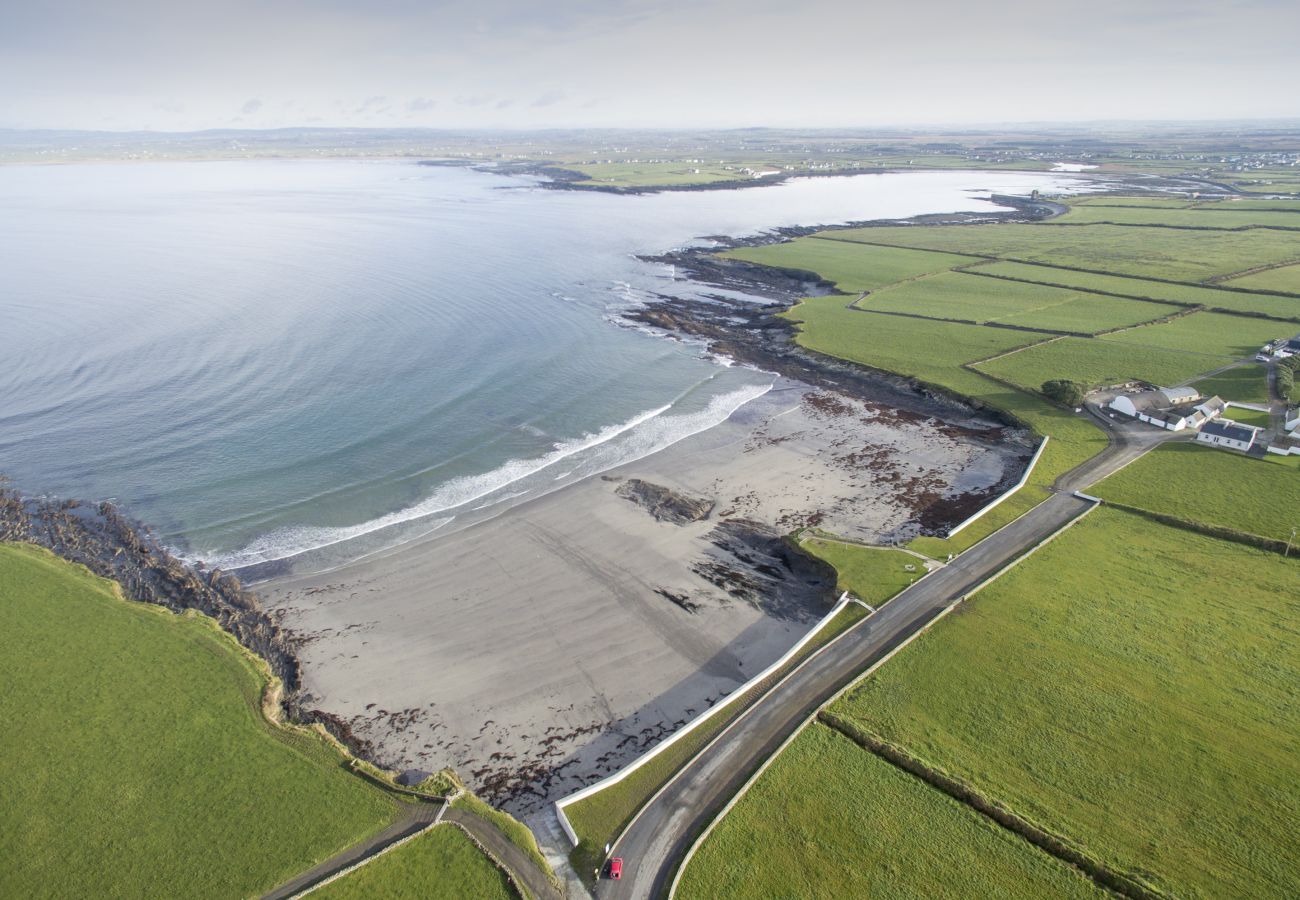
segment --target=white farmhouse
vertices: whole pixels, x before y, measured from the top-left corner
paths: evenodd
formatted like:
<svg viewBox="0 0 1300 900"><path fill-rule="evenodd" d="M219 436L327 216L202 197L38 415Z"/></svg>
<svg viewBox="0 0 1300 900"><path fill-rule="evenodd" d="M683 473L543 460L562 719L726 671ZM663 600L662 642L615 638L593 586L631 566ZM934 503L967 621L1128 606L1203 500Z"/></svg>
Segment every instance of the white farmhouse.
<svg viewBox="0 0 1300 900"><path fill-rule="evenodd" d="M1195 440L1216 446L1245 452L1249 451L1253 445L1260 429L1229 421L1215 421L1204 424Z"/></svg>
<svg viewBox="0 0 1300 900"><path fill-rule="evenodd" d="M1111 410L1167 430L1180 431L1188 427L1196 427L1208 417L1204 412L1197 416L1197 410L1190 405L1201 396L1194 388L1164 388L1132 394L1122 394L1114 398L1109 405Z"/></svg>

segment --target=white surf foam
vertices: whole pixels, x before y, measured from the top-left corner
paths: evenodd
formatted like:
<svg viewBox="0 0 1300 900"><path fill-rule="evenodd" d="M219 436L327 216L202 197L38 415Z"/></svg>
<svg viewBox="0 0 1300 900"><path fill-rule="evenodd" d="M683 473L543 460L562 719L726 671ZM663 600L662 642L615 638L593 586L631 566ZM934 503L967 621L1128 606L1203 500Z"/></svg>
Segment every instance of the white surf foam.
<svg viewBox="0 0 1300 900"><path fill-rule="evenodd" d="M549 468L560 461L577 457L578 464L557 479L547 479L552 484L568 476L586 477L644 457L727 420L738 408L771 390L771 383L748 386L714 397L704 409L673 416L665 416L682 398L582 437L556 444L552 451L540 457L510 461L489 472L456 478L442 484L425 500L389 514L351 526L332 527L298 526L278 529L229 554L211 554L203 556L213 565L227 570L283 559L341 544L392 527L458 509ZM494 498L472 509L480 510L527 494L525 490ZM433 531L454 520L454 514L434 523Z"/></svg>

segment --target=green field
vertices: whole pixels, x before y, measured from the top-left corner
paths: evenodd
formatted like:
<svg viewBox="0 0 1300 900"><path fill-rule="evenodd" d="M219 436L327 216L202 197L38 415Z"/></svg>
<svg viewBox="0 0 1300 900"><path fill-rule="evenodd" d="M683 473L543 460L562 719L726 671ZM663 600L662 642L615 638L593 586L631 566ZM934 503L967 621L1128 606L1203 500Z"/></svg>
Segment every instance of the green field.
<svg viewBox="0 0 1300 900"><path fill-rule="evenodd" d="M809 237L783 243L739 248L725 252L721 256L776 267L816 272L823 278L834 283L844 292L862 292L925 274L944 271L958 265L975 261L970 258L948 254L865 246L859 244L817 239Z"/></svg>
<svg viewBox="0 0 1300 900"><path fill-rule="evenodd" d="M313 892L312 896L324 900L368 900L373 897L388 900L509 900L518 896L507 878L457 826L444 824L433 828L349 874Z"/></svg>
<svg viewBox="0 0 1300 900"><path fill-rule="evenodd" d="M1000 261L982 264L973 272L990 275L1161 301L1262 314L1282 318L1300 319L1300 298L1284 297L1224 289L1219 287L1168 283L1135 277L1085 272L1031 264ZM1246 287L1243 279L1234 279L1228 285Z"/></svg>
<svg viewBox="0 0 1300 900"><path fill-rule="evenodd" d="M1270 400L1267 381L1267 371L1263 365L1250 363L1192 383L1204 396L1209 397L1217 395L1226 401L1234 401L1248 403L1266 403Z"/></svg>
<svg viewBox="0 0 1300 900"><path fill-rule="evenodd" d="M1288 826L1300 813L1300 624L1300 561L1168 527L1103 506L975 596L834 706L835 713L909 751L1107 862L1182 897L1293 897L1300 889L1300 830ZM852 785L828 793L814 814L823 822L839 806L859 802L863 792ZM788 852L775 837L768 853ZM833 778L833 772L818 768L817 778Z"/></svg>
<svg viewBox="0 0 1300 900"><path fill-rule="evenodd" d="M1188 281L1241 272L1259 266L1300 260L1300 234L1285 231L1257 230L1244 232L1138 228L1121 226L1054 227L1035 224L993 224L944 227L872 227L827 233L837 239L971 255L1046 262L1053 265L1098 270L1104 272Z"/></svg>
<svg viewBox="0 0 1300 900"><path fill-rule="evenodd" d="M1163 445L1099 483L1091 490L1099 497L1132 506L1272 538L1285 539L1293 526L1300 525L1300 457L1270 455L1258 460L1195 443ZM1239 410L1229 409L1224 417L1236 419Z"/></svg>
<svg viewBox="0 0 1300 900"><path fill-rule="evenodd" d="M1117 298L1039 285L948 272L910 281L876 291L858 305L862 308L885 312L899 312L979 323L991 322L1026 327L1090 333L1147 322L1175 313L1177 309L1164 305Z"/></svg>
<svg viewBox="0 0 1300 900"><path fill-rule="evenodd" d="M568 163L561 167L582 174L585 184L598 184L631 189L635 188L676 187L745 180L749 178L738 171L739 165L729 169L719 164L693 164L680 161L665 162L652 162Z"/></svg>
<svg viewBox="0 0 1300 900"><path fill-rule="evenodd" d="M1288 335L1290 329L1286 325L1265 319L1258 319L1207 312L1198 312L1180 317L1170 322L1131 329L1103 336L1100 340L1216 357L1249 357L1257 353L1262 345L1279 337Z"/></svg>
<svg viewBox="0 0 1300 900"><path fill-rule="evenodd" d="M1300 293L1300 264L1272 268L1256 273L1235 278L1227 282L1228 286L1259 290L1267 290Z"/></svg>
<svg viewBox="0 0 1300 900"><path fill-rule="evenodd" d="M1164 226L1192 228L1234 229L1252 227L1300 230L1300 217L1291 212L1265 210L1249 207L1201 205L1186 209L1131 207L1104 207L1097 205L1076 206L1066 214L1050 221L1054 223L1082 224L1109 223L1131 225Z"/></svg>
<svg viewBox="0 0 1300 900"><path fill-rule="evenodd" d="M1070 201L1071 208L1084 207L1141 207L1175 209L1188 208L1196 205L1195 201L1185 198L1163 197L1152 196L1148 197L1140 196L1111 196L1105 194Z"/></svg>
<svg viewBox="0 0 1300 900"><path fill-rule="evenodd" d="M1102 339L1063 338L979 364L977 369L1029 389L1036 389L1047 380L1066 379L1092 387L1104 386L1138 380L1164 386L1179 384L1197 375L1232 363L1231 358L1155 349Z"/></svg>
<svg viewBox="0 0 1300 900"><path fill-rule="evenodd" d="M0 762L4 815L0 820L0 896L244 897L261 893L383 827L397 814L397 801L343 769L343 756L315 732L272 727L261 714L264 670L209 619L120 600L113 584L29 544L0 544L0 685L0 717L12 724Z"/></svg>
<svg viewBox="0 0 1300 900"><path fill-rule="evenodd" d="M712 900L716 898L975 897L1024 898L1106 896L1074 870L912 776L883 761L819 722L804 729L713 831L687 866L675 896L687 900Z"/></svg>
<svg viewBox="0 0 1300 900"><path fill-rule="evenodd" d="M924 575L927 571L921 560L901 551L874 547L869 547L818 538L808 538L800 546L834 566L838 574L837 590L849 592L872 606L878 606L894 596Z"/></svg>
<svg viewBox="0 0 1300 900"><path fill-rule="evenodd" d="M1231 407L1225 412L1224 417L1238 423L1266 430L1271 424L1271 415L1267 412L1239 407Z"/></svg>

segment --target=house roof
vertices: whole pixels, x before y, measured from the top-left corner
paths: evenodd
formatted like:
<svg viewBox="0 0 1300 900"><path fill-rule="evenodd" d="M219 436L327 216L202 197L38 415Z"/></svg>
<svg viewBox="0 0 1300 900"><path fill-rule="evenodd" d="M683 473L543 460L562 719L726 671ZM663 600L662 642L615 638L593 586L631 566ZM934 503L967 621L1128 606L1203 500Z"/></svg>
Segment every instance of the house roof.
<svg viewBox="0 0 1300 900"><path fill-rule="evenodd" d="M1198 405L1198 408L1208 413L1212 411L1220 414L1226 410L1226 403L1220 397L1216 395Z"/></svg>
<svg viewBox="0 0 1300 900"><path fill-rule="evenodd" d="M1238 424L1220 421L1209 421L1202 428L1200 433L1245 442L1252 441L1257 430L1251 427Z"/></svg>

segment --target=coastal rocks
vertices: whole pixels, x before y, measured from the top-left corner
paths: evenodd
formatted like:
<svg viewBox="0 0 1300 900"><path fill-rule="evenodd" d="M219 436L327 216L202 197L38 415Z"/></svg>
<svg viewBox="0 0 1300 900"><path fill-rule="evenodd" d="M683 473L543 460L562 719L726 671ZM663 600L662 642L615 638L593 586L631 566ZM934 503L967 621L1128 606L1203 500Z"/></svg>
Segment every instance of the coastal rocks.
<svg viewBox="0 0 1300 900"><path fill-rule="evenodd" d="M16 491L0 486L0 540L35 543L120 585L124 596L133 600L159 605L177 613L193 609L212 618L242 645L265 661L283 686L283 710L301 722L322 722L346 742L352 736L321 712L302 708L300 664L292 640L261 606L256 595L244 590L237 577L217 570L206 572L192 568L168 553L148 531L139 528L106 502L92 508L73 501L44 501L24 497Z"/></svg>
<svg viewBox="0 0 1300 900"><path fill-rule="evenodd" d="M731 596L754 605L773 617L801 622L816 620L835 598L836 572L829 564L809 554L772 527L753 520L733 519L721 523L708 534L712 546L705 558L692 566L694 572Z"/></svg>
<svg viewBox="0 0 1300 900"><path fill-rule="evenodd" d="M647 510L656 520L681 525L706 519L714 507L714 501L684 495L664 486L647 482L637 478L630 478L616 489L617 495L638 504Z"/></svg>

